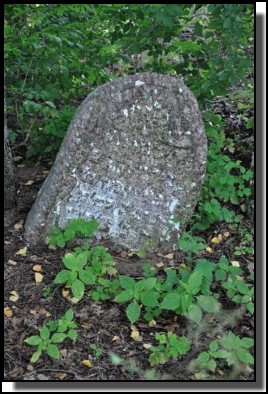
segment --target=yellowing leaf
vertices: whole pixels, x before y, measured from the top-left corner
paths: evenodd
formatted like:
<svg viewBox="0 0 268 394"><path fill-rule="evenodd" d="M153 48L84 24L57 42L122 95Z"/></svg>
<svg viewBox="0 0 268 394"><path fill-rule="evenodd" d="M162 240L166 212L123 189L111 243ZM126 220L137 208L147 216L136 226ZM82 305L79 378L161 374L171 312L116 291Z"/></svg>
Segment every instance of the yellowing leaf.
<svg viewBox="0 0 268 394"><path fill-rule="evenodd" d="M160 268L164 266L164 263L162 262L160 262L156 264L156 267Z"/></svg>
<svg viewBox="0 0 268 394"><path fill-rule="evenodd" d="M196 380L203 380L207 379L207 375L208 376L206 373L200 372L201 373L197 372L199 373L195 373L194 376Z"/></svg>
<svg viewBox="0 0 268 394"><path fill-rule="evenodd" d="M65 299L66 298L70 295L70 291L68 289L64 288L62 290L62 295Z"/></svg>
<svg viewBox="0 0 268 394"><path fill-rule="evenodd" d="M90 360L83 360L82 362L82 366L83 365L87 367L92 367L92 364Z"/></svg>
<svg viewBox="0 0 268 394"><path fill-rule="evenodd" d="M25 247L18 250L15 254L15 255L19 255L25 257L27 252L27 248L25 245Z"/></svg>
<svg viewBox="0 0 268 394"><path fill-rule="evenodd" d="M14 225L14 229L18 231L19 230L23 227L23 220L20 221Z"/></svg>
<svg viewBox="0 0 268 394"><path fill-rule="evenodd" d="M4 315L8 318L12 317L13 316L13 312L9 307L5 307L4 310Z"/></svg>
<svg viewBox="0 0 268 394"><path fill-rule="evenodd" d="M71 303L76 304L81 300L74 297L70 297L72 298L67 298Z"/></svg>
<svg viewBox="0 0 268 394"><path fill-rule="evenodd" d="M152 345L148 343L144 343L143 346L145 349L149 349L153 346Z"/></svg>
<svg viewBox="0 0 268 394"><path fill-rule="evenodd" d="M35 182L32 180L30 180L27 182L23 184L29 186L27 185L31 185Z"/></svg>
<svg viewBox="0 0 268 394"><path fill-rule="evenodd" d="M10 301L15 302L19 299L19 296L17 292L16 291L12 291L10 292L11 296L9 298Z"/></svg>
<svg viewBox="0 0 268 394"><path fill-rule="evenodd" d="M136 253L133 251L129 251L127 254L127 256L131 257Z"/></svg>
<svg viewBox="0 0 268 394"><path fill-rule="evenodd" d="M220 242L220 241L219 237L214 237L211 239L211 243L219 244Z"/></svg>
<svg viewBox="0 0 268 394"><path fill-rule="evenodd" d="M207 246L206 250L208 253L212 253L213 252L212 248L208 247Z"/></svg>
<svg viewBox="0 0 268 394"><path fill-rule="evenodd" d="M32 269L32 270L36 272L40 272L42 270L42 266L38 264L37 264L33 266Z"/></svg>
<svg viewBox="0 0 268 394"><path fill-rule="evenodd" d="M240 267L240 263L237 261L231 261L231 264L235 267Z"/></svg>
<svg viewBox="0 0 268 394"><path fill-rule="evenodd" d="M164 256L163 257L170 260L173 259L174 254L173 253L169 253L171 254L168 254Z"/></svg>
<svg viewBox="0 0 268 394"><path fill-rule="evenodd" d="M135 341L140 341L141 337L140 336L139 331L135 330L131 332L131 338Z"/></svg>
<svg viewBox="0 0 268 394"><path fill-rule="evenodd" d="M37 272L35 272L35 282L37 283L41 283L43 279L43 275Z"/></svg>
<svg viewBox="0 0 268 394"><path fill-rule="evenodd" d="M150 327L155 326L156 325L156 321L154 320L152 320L148 323Z"/></svg>
<svg viewBox="0 0 268 394"><path fill-rule="evenodd" d="M50 312L46 311L45 313L45 317L51 317L52 314Z"/></svg>

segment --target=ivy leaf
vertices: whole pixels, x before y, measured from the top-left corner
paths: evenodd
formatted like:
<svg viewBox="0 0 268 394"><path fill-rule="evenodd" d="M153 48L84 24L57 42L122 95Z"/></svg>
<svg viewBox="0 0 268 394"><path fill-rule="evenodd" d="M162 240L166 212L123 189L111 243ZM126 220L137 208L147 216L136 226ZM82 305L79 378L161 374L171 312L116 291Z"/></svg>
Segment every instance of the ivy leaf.
<svg viewBox="0 0 268 394"><path fill-rule="evenodd" d="M132 324L137 321L140 315L141 309L140 311L140 307L136 301L134 301L130 304L129 304L126 310L126 312L127 316L131 323Z"/></svg>

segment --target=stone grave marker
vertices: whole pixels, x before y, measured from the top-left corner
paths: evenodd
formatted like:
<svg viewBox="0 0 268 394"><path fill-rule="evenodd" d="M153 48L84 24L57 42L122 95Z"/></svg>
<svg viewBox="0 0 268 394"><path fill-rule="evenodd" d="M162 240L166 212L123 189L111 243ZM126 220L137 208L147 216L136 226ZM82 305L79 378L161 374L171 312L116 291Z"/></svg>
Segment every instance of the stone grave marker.
<svg viewBox="0 0 268 394"><path fill-rule="evenodd" d="M100 222L100 228L96 235L98 240L107 239L123 249L138 250L145 247L150 251L161 252L173 250L176 246L177 239L184 229L193 212L198 198L205 172L207 152L207 142L203 124L196 100L184 83L175 77L153 73L142 73L120 78L97 88L84 100L78 109L70 125L54 164L39 193L25 223L25 239L28 244L36 244L44 241L52 226L63 228L69 219L82 218L89 220L94 217Z"/></svg>

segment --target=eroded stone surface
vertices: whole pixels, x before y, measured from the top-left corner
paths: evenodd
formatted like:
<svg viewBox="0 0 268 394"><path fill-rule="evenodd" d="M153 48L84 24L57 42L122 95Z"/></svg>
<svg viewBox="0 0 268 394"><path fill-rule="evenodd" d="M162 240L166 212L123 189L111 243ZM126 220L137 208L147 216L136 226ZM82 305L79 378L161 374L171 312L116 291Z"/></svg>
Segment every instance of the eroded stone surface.
<svg viewBox="0 0 268 394"><path fill-rule="evenodd" d="M53 166L39 193L25 225L25 237L27 242L33 244L44 240L53 225L64 227L67 220L80 217L87 219L96 218L102 225L96 237L112 240L116 245L135 250L145 246L151 251L164 251L173 248L179 235L192 214L200 191L205 171L207 151L207 143L203 125L195 98L185 85L176 78L152 73L142 73L115 80L98 88L89 95L80 106L69 128ZM173 218L178 219L178 223L174 223Z"/></svg>

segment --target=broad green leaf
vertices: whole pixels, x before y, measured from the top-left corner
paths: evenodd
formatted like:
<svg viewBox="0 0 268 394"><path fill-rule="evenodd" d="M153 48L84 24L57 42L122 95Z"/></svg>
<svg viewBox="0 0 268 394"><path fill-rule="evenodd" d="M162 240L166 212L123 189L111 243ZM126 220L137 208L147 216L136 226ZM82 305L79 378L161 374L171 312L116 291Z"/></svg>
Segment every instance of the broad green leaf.
<svg viewBox="0 0 268 394"><path fill-rule="evenodd" d="M180 305L180 296L176 293L168 293L164 298L160 306L163 309L172 310L176 310Z"/></svg>
<svg viewBox="0 0 268 394"><path fill-rule="evenodd" d="M125 290L117 295L114 300L115 302L119 302L119 303L128 301L132 299L133 299L133 290L129 289L127 290Z"/></svg>
<svg viewBox="0 0 268 394"><path fill-rule="evenodd" d="M189 319L193 320L195 323L199 324L201 322L202 318L202 312L198 305L192 304L191 304L188 309L188 315Z"/></svg>
<svg viewBox="0 0 268 394"><path fill-rule="evenodd" d="M58 346L53 344L49 344L47 348L47 352L50 357L59 359L60 358L60 354L59 351Z"/></svg>
<svg viewBox="0 0 268 394"><path fill-rule="evenodd" d="M129 304L126 310L126 312L127 316L131 323L132 324L137 321L140 315L141 309L140 311L140 307L136 301L134 301L130 304Z"/></svg>
<svg viewBox="0 0 268 394"><path fill-rule="evenodd" d="M81 253L76 257L75 262L76 269L79 270L83 268L87 262L88 256L88 251L85 251Z"/></svg>
<svg viewBox="0 0 268 394"><path fill-rule="evenodd" d="M232 299L232 301L239 303L243 302L242 301L242 296L239 294L235 295Z"/></svg>
<svg viewBox="0 0 268 394"><path fill-rule="evenodd" d="M51 338L51 342L55 343L59 343L63 341L66 337L66 334L60 333L57 333L53 334Z"/></svg>
<svg viewBox="0 0 268 394"><path fill-rule="evenodd" d="M207 364L208 369L212 371L213 373L215 370L217 365L216 364L215 360L211 359L210 359Z"/></svg>
<svg viewBox="0 0 268 394"><path fill-rule="evenodd" d="M238 290L241 294L248 294L249 292L249 288L247 284L243 281L241 280L237 280L236 283L235 283Z"/></svg>
<svg viewBox="0 0 268 394"><path fill-rule="evenodd" d="M144 280L144 288L148 290L153 289L155 287L157 280L157 278L148 278Z"/></svg>
<svg viewBox="0 0 268 394"><path fill-rule="evenodd" d="M218 347L218 344L217 340L213 340L215 341L210 342L209 347L209 349L213 352L217 351Z"/></svg>
<svg viewBox="0 0 268 394"><path fill-rule="evenodd" d="M201 352L198 356L197 358L199 362L203 364L203 363L207 363L209 361L210 357L208 352Z"/></svg>
<svg viewBox="0 0 268 394"><path fill-rule="evenodd" d="M225 350L218 350L213 353L213 357L218 358L228 358L230 354L231 353Z"/></svg>
<svg viewBox="0 0 268 394"><path fill-rule="evenodd" d="M145 306L153 308L154 307L158 305L158 293L152 290L146 290L142 292L140 297L141 301Z"/></svg>
<svg viewBox="0 0 268 394"><path fill-rule="evenodd" d="M181 296L181 302L182 310L183 312L187 311L189 307L192 302L192 296L190 294L186 294Z"/></svg>
<svg viewBox="0 0 268 394"><path fill-rule="evenodd" d="M214 297L210 296L201 295L197 297L197 300L200 307L205 311L211 313L215 313L219 312L220 308L220 305Z"/></svg>
<svg viewBox="0 0 268 394"><path fill-rule="evenodd" d="M242 362L250 364L254 364L254 359L250 353L249 352L249 351L243 348L238 348L236 353L238 357Z"/></svg>
<svg viewBox="0 0 268 394"><path fill-rule="evenodd" d="M84 295L85 287L84 283L81 280L77 279L72 283L71 287L72 291L72 292L75 298L80 299Z"/></svg>
<svg viewBox="0 0 268 394"><path fill-rule="evenodd" d="M80 280L86 284L91 285L95 284L96 280L96 276L93 273L91 268L83 270L82 269L79 273L79 276Z"/></svg>
<svg viewBox="0 0 268 394"><path fill-rule="evenodd" d="M76 268L76 263L75 265L76 257L75 255L71 253L67 253L62 259L64 264L68 269L73 270Z"/></svg>
<svg viewBox="0 0 268 394"><path fill-rule="evenodd" d="M45 105L46 104L50 107L56 109L56 107L54 103L50 101L45 101Z"/></svg>
<svg viewBox="0 0 268 394"><path fill-rule="evenodd" d="M41 352L37 352L39 351L35 352L34 352L30 360L33 364L34 363L40 358L41 354Z"/></svg>
<svg viewBox="0 0 268 394"><path fill-rule="evenodd" d="M139 280L139 281L135 283L134 287L134 291L137 292L142 292L140 291L144 290L145 286L145 281L143 280Z"/></svg>
<svg viewBox="0 0 268 394"><path fill-rule="evenodd" d="M208 261L204 259L198 259L197 262L197 264L195 268L195 271L198 271L201 272L211 283L212 279L212 275L213 271L215 268L215 264Z"/></svg>
<svg viewBox="0 0 268 394"><path fill-rule="evenodd" d="M188 287L191 292L193 295L199 292L202 283L203 277L203 273L198 271L192 273L189 278L188 281Z"/></svg>
<svg viewBox="0 0 268 394"><path fill-rule="evenodd" d="M70 272L72 272L67 270L63 270L59 272L56 276L54 280L55 285L56 284L60 284L65 283L69 280Z"/></svg>
<svg viewBox="0 0 268 394"><path fill-rule="evenodd" d="M251 302L247 304L247 308L252 315L254 315L254 303Z"/></svg>
<svg viewBox="0 0 268 394"><path fill-rule="evenodd" d="M42 341L42 339L38 336L32 336L28 338L23 341L25 342L29 345L34 346L39 345Z"/></svg>
<svg viewBox="0 0 268 394"><path fill-rule="evenodd" d="M187 353L190 349L190 343L188 338L186 337L181 337L177 339L177 347L178 353L179 355L183 355Z"/></svg>
<svg viewBox="0 0 268 394"><path fill-rule="evenodd" d="M122 288L123 287L125 289L133 289L133 288L135 284L135 280L131 277L126 276L122 275L119 275L119 282Z"/></svg>
<svg viewBox="0 0 268 394"><path fill-rule="evenodd" d="M74 314L73 310L71 309L69 309L65 314L65 319L70 322L71 321L73 320Z"/></svg>
<svg viewBox="0 0 268 394"><path fill-rule="evenodd" d="M215 273L215 279L218 281L222 281L226 279L226 272L222 270L217 270Z"/></svg>
<svg viewBox="0 0 268 394"><path fill-rule="evenodd" d="M77 337L77 330L75 329L70 329L67 334L68 337L74 341L76 341Z"/></svg>
<svg viewBox="0 0 268 394"><path fill-rule="evenodd" d="M242 344L244 348L251 348L254 344L254 340L251 338L247 337L243 337L241 340L241 344Z"/></svg>
<svg viewBox="0 0 268 394"><path fill-rule="evenodd" d="M48 327L44 326L40 329L40 334L41 338L45 341L49 339L50 335L50 331L49 331Z"/></svg>

